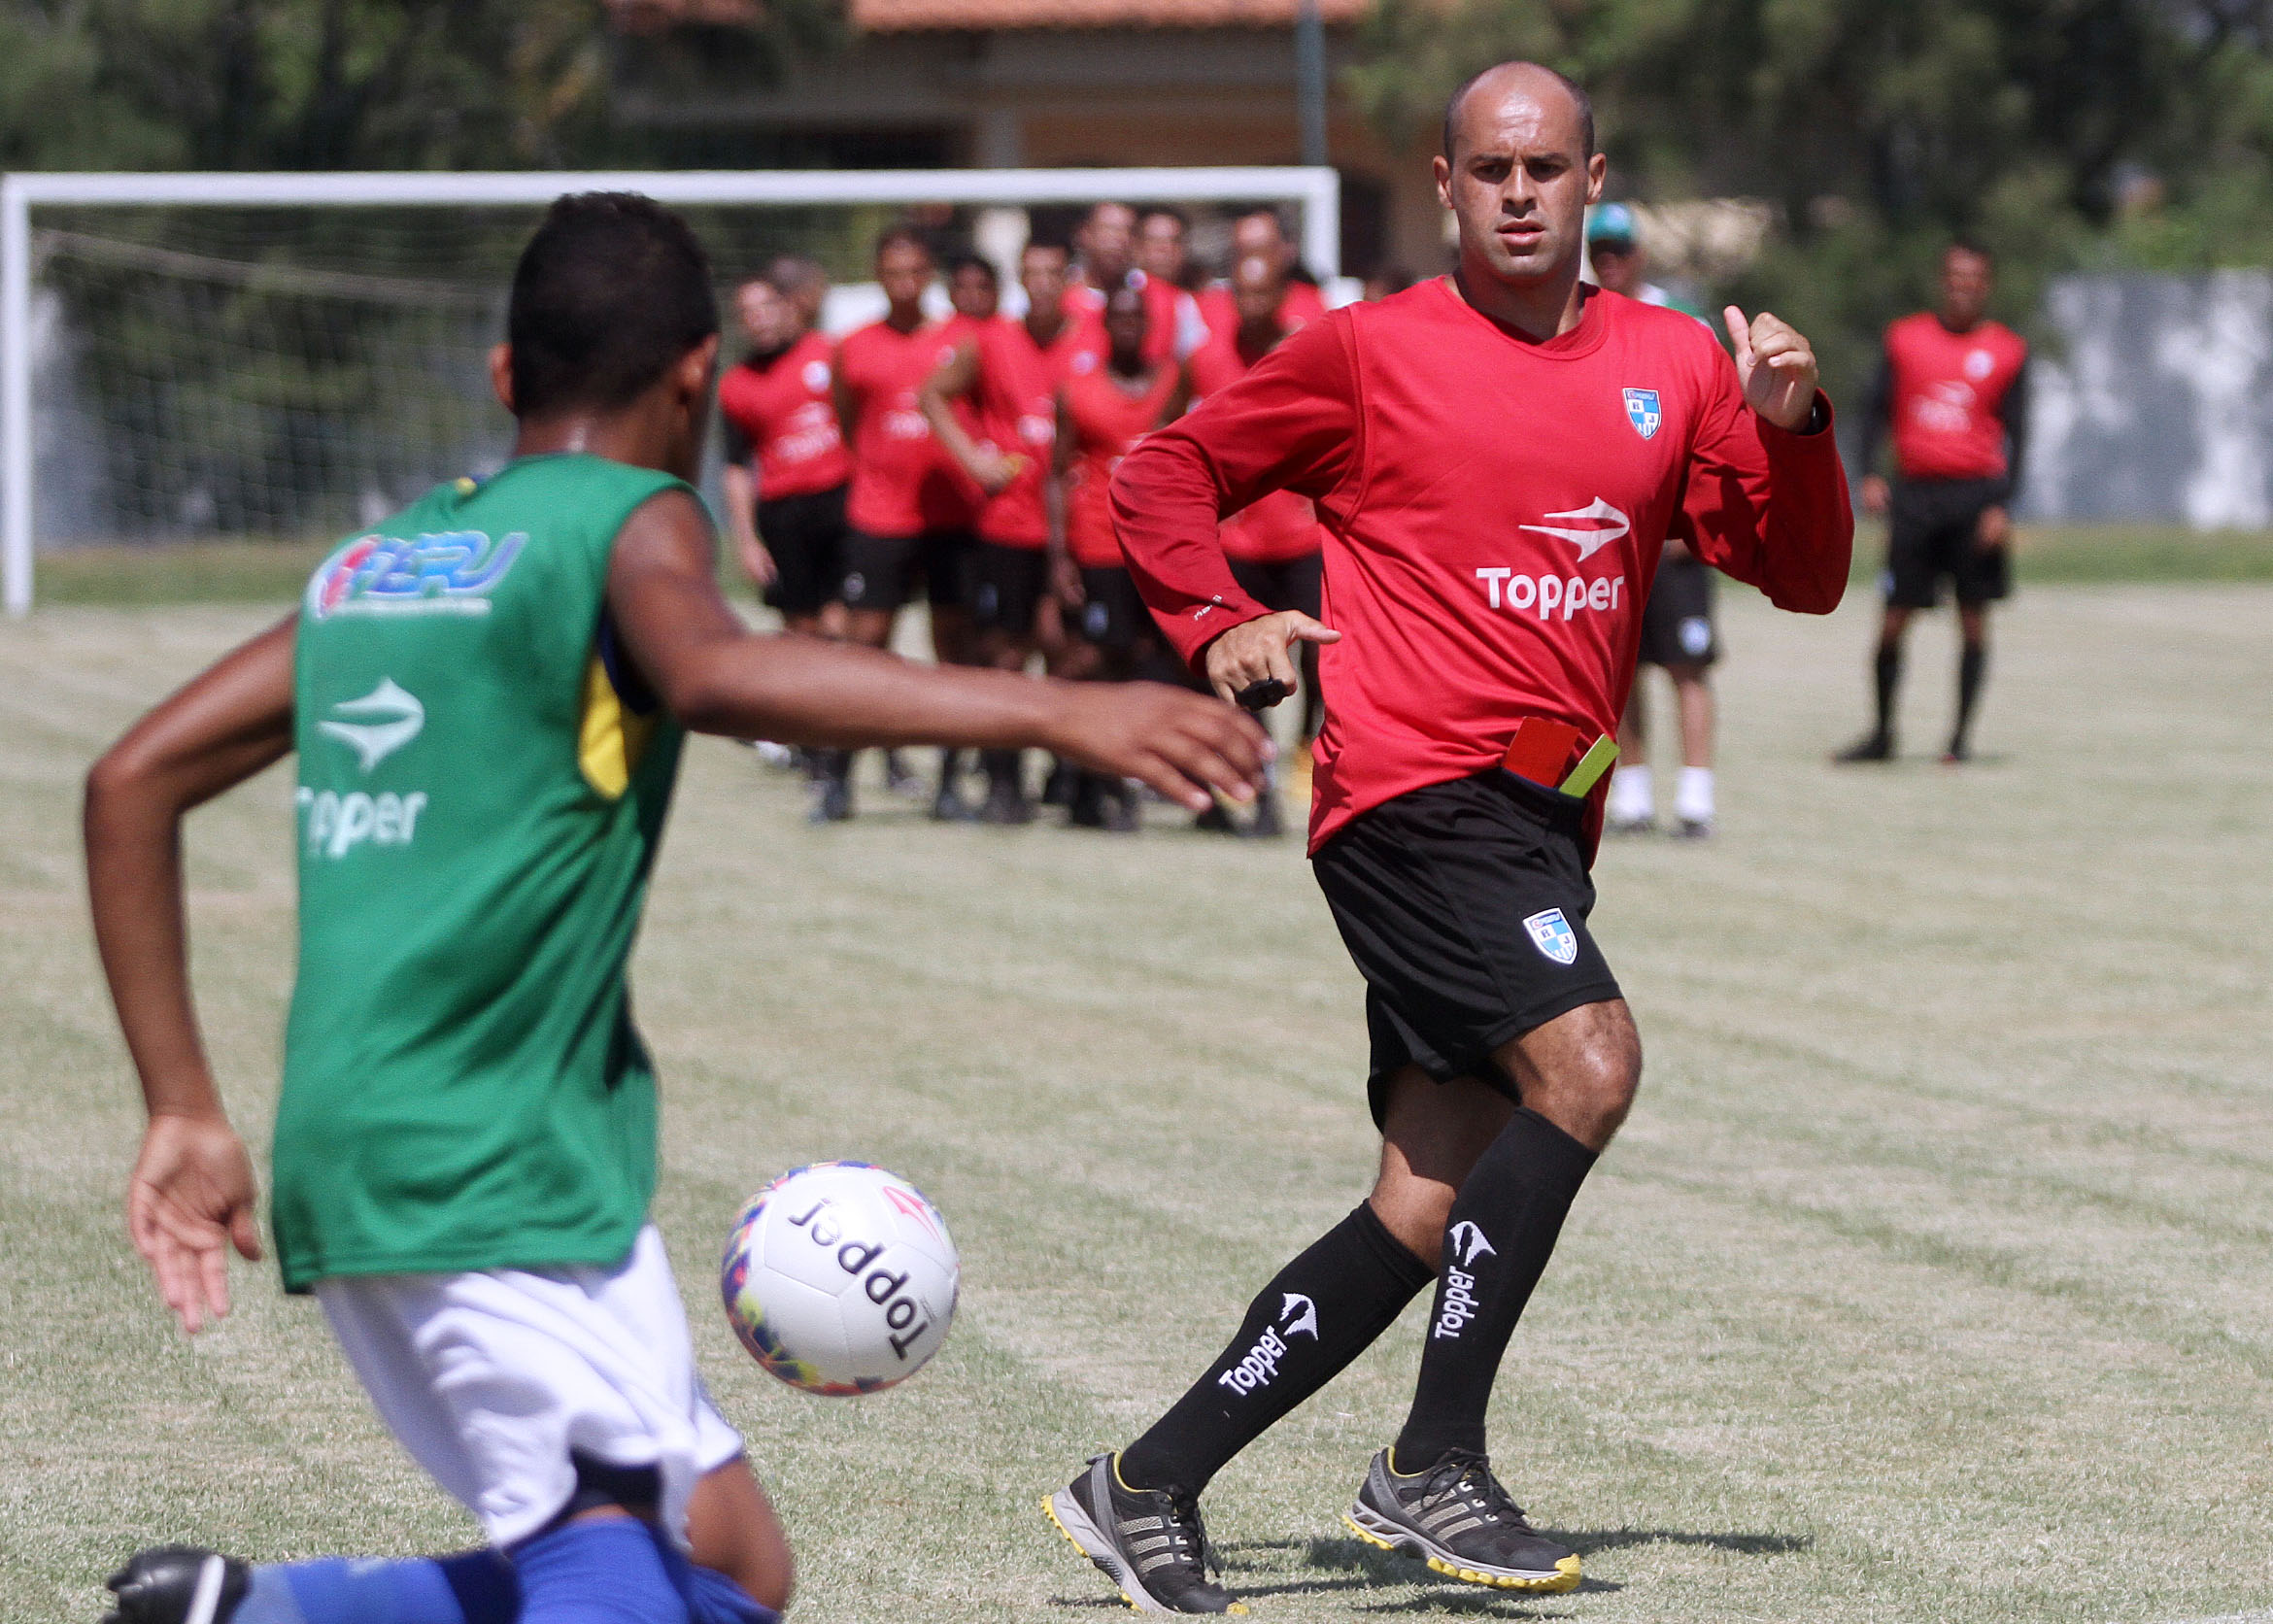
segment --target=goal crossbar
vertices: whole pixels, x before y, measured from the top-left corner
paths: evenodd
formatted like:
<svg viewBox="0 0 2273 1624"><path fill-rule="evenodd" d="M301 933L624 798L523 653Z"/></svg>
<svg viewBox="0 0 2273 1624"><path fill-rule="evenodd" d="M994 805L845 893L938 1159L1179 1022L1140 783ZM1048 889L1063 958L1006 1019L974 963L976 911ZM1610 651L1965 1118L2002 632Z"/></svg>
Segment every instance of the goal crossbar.
<svg viewBox="0 0 2273 1624"><path fill-rule="evenodd" d="M1163 167L951 170L589 172L132 173L18 172L0 177L0 596L10 617L27 614L33 593L32 208L43 206L298 207L540 206L570 190L633 190L678 205L908 205L936 203L1016 207L1115 199L1132 203L1281 201L1300 205L1303 258L1323 277L1340 271L1340 178L1332 168L1305 166Z"/></svg>

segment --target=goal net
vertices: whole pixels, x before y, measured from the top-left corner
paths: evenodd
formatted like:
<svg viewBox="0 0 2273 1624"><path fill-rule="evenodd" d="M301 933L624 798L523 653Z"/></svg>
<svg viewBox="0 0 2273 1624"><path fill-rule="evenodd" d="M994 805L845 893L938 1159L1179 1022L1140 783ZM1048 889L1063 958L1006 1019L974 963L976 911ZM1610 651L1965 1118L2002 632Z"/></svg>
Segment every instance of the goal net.
<svg viewBox="0 0 2273 1624"><path fill-rule="evenodd" d="M1012 273L1019 245L1099 200L1178 204L1192 220L1196 259L1219 257L1232 217L1258 204L1279 207L1314 273L1336 272L1339 191L1330 169L1226 169L576 175L104 176L15 175L0 184L0 528L9 610L29 608L37 552L63 547L149 547L217 539L286 543L327 540L394 510L442 478L495 467L508 436L490 393L485 355L501 334L510 267L543 208L563 189L638 189L683 209L707 245L725 290L785 253L816 257L840 284L828 318L839 326L866 314L869 245L886 224L912 221L942 246L965 245Z"/></svg>

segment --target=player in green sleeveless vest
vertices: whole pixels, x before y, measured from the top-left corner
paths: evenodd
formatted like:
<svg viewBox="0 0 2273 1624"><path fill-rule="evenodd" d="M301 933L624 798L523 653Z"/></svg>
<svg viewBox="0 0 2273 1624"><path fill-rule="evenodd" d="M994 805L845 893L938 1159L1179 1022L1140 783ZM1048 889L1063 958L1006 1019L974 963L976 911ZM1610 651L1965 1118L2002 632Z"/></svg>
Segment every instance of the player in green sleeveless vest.
<svg viewBox="0 0 2273 1624"><path fill-rule="evenodd" d="M343 546L314 574L298 612L232 653L140 721L89 772L85 818L97 943L151 1116L127 1199L130 1234L186 1332L227 1310L226 1251L258 1257L253 1170L202 1054L188 981L179 827L187 811L296 751L300 947L274 1144L274 1227L287 1287L616 1268L641 1235L656 1179L656 1079L630 1014L626 971L687 729L835 748L897 744L1045 748L1204 808L1212 790L1246 796L1268 750L1257 727L1219 701L1156 685L1073 685L968 668L919 667L868 649L749 632L718 592L712 525L693 491L715 368L718 326L705 259L683 222L645 199L619 194L562 198L525 253L492 373L519 428L511 460L490 480L457 480ZM787 1598L788 1548L740 1459L702 1477L685 1520L695 1562L767 1607ZM187 1617L204 1570L146 1556L114 1580L134 1620ZM549 1534L521 1545L523 1616L537 1624L562 1585L619 1583L570 1575ZM214 1581L231 1607L258 1607L264 1573L234 1565ZM655 1513L618 1494L590 1514Z"/></svg>

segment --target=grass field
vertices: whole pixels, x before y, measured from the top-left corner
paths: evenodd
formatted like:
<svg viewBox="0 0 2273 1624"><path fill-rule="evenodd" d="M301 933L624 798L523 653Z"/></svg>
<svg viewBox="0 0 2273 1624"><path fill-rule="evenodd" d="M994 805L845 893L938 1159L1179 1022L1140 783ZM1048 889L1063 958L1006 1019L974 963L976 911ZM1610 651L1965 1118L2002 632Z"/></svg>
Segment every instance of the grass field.
<svg viewBox="0 0 2273 1624"><path fill-rule="evenodd" d="M1520 1499L1586 1554L1585 1589L1534 1602L1470 1592L1357 1547L1339 1521L1364 1463L1403 1414L1422 1309L1220 1479L1207 1504L1230 1580L1271 1620L1436 1613L1619 1624L1938 1620L2155 1624L2273 1607L2273 866L2267 856L2270 586L2045 587L2004 614L1979 765L1834 772L1822 758L1860 723L1867 602L1823 625L1728 600L1722 835L1708 846L1620 843L1604 854L1596 925L1637 1008L1650 1054L1643 1102L1583 1196L1494 1400L1495 1458ZM637 967L640 1009L666 1076L667 1150L661 1202L712 1383L784 1507L802 1555L801 1618L832 1621L1092 1619L1108 1593L1037 1516L1035 1500L1173 1397L1277 1263L1359 1199L1371 1168L1357 986L1296 850L1222 843L1161 827L1137 839L932 827L876 794L853 828L806 829L794 788L729 745L694 747ZM167 1333L116 1215L139 1114L88 948L74 839L76 778L109 733L262 616L196 608L51 610L0 631L0 1621L93 1620L107 1566L142 1542L187 1538L259 1557L453 1546L471 1531L377 1430L308 1304L241 1268L239 1314L192 1346ZM913 1175L950 1215L967 1265L962 1320L934 1368L898 1393L820 1402L774 1385L736 1350L714 1306L713 1250L739 1196L796 1160L851 1153ZM290 955L289 780L279 772L196 816L189 831L198 977L212 1046L240 1120L258 1138L268 1113ZM1938 741L1950 688L1946 618L1921 627L1911 667L1912 748Z"/></svg>

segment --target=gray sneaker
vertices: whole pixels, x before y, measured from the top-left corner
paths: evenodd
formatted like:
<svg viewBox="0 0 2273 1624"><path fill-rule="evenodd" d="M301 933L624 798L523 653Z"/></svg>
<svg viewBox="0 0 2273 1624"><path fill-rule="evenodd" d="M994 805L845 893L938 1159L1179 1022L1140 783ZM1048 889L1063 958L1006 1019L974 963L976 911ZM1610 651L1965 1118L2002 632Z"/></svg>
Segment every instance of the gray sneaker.
<svg viewBox="0 0 2273 1624"><path fill-rule="evenodd" d="M1492 1473L1486 1457L1462 1450L1450 1451L1430 1470L1408 1476L1391 1470L1389 1449L1375 1454L1346 1522L1369 1544L1420 1557L1432 1571L1469 1583L1531 1593L1560 1593L1578 1588L1581 1577L1579 1556L1538 1534Z"/></svg>
<svg viewBox="0 0 2273 1624"><path fill-rule="evenodd" d="M1044 1499L1041 1506L1053 1524L1117 1586L1130 1607L1142 1612L1243 1614L1249 1610L1211 1577L1213 1562L1195 1498L1164 1491L1128 1489L1117 1477L1117 1455L1098 1455L1069 1486Z"/></svg>

